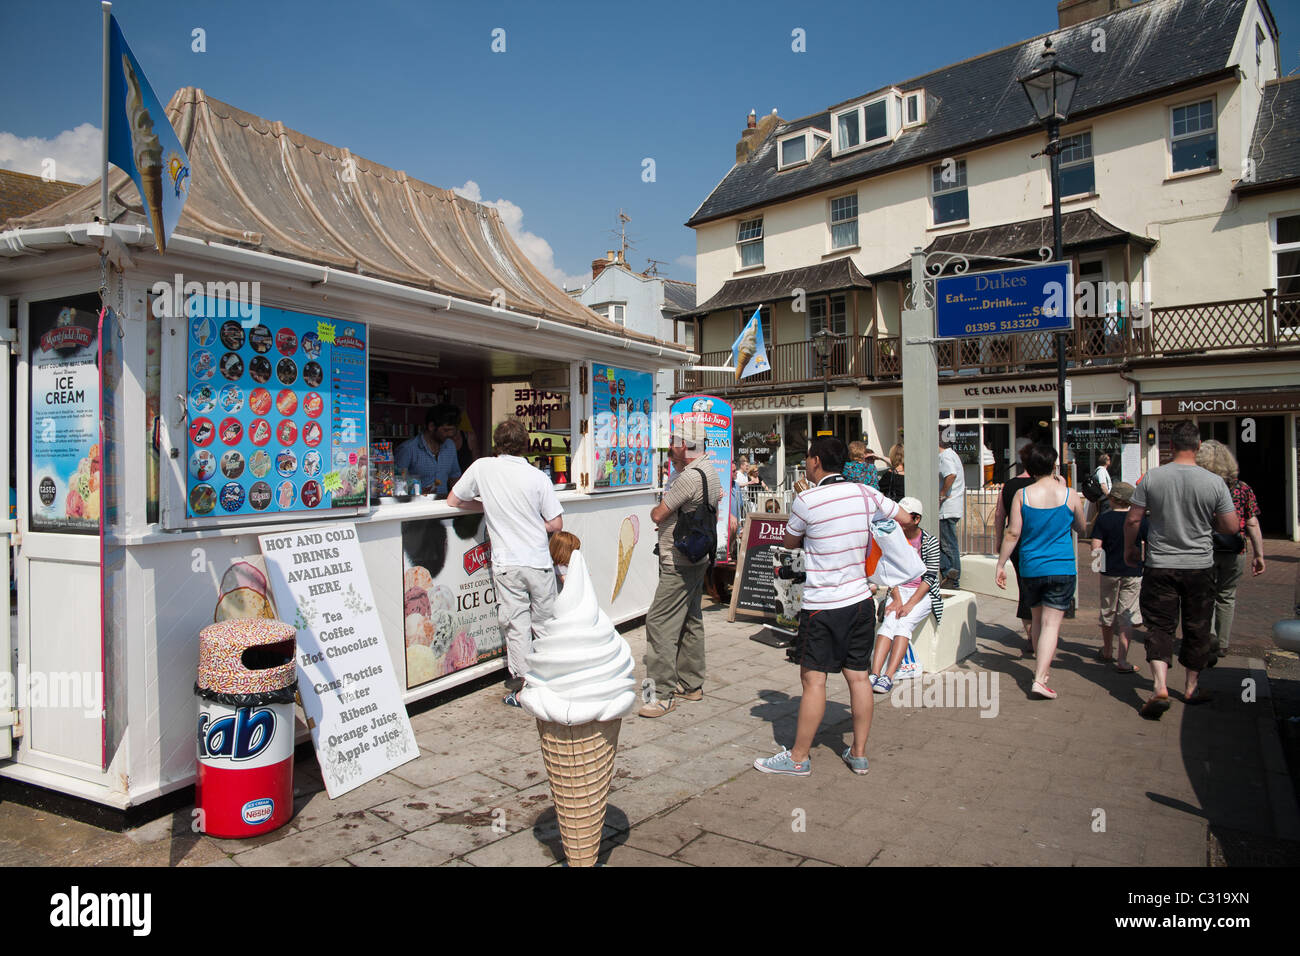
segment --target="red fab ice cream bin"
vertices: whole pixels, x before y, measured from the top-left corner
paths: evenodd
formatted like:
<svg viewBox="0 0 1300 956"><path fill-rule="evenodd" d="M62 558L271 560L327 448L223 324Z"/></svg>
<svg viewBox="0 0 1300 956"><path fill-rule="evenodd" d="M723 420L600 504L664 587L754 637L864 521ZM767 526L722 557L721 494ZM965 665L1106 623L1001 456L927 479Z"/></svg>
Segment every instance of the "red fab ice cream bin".
<svg viewBox="0 0 1300 956"><path fill-rule="evenodd" d="M295 658L295 627L270 619L222 620L201 631L198 676L195 687L198 703L196 744L198 764L195 803L201 832L220 838L246 838L274 830L288 822L293 810L294 703L297 686Z"/></svg>

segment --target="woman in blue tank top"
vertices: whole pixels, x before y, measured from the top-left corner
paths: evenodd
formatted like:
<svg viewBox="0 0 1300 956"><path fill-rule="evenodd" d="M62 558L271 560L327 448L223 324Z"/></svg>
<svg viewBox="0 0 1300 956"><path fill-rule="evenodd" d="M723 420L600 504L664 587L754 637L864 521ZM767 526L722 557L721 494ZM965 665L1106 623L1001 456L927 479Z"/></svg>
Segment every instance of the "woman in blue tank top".
<svg viewBox="0 0 1300 956"><path fill-rule="evenodd" d="M1037 444L1029 454L1026 465L1029 476L1035 480L1015 496L997 565L996 582L999 588L1006 588L1005 564L1019 543L1019 583L1023 599L1032 610L1031 635L1036 657L1035 677L1030 694L1053 700L1058 696L1047 684L1051 664L1056 650L1061 622L1071 603L1076 588L1075 535L1085 532L1085 499L1072 491L1054 475L1058 452L1049 446Z"/></svg>

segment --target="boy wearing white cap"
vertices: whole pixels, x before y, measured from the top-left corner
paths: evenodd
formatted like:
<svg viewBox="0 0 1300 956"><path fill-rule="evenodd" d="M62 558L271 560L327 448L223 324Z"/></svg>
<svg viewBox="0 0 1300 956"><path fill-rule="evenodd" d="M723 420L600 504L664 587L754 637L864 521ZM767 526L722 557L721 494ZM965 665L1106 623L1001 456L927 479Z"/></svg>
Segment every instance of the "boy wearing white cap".
<svg viewBox="0 0 1300 956"><path fill-rule="evenodd" d="M933 612L937 623L941 620L943 605L939 588L940 546L938 540L920 528L923 506L919 499L908 496L899 501L899 510L895 519L909 542L920 554L925 570L921 576L902 585L890 589L884 616L878 632L873 657L871 683L875 693L886 694L893 688L892 679L906 653L913 631Z"/></svg>

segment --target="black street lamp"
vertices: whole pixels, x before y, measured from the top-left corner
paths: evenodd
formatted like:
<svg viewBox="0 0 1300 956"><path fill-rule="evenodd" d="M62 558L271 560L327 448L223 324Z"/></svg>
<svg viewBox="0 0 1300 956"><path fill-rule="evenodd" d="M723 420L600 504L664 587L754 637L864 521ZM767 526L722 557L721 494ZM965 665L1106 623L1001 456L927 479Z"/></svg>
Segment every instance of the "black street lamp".
<svg viewBox="0 0 1300 956"><path fill-rule="evenodd" d="M831 434L828 400L830 357L835 344L846 336L832 332L827 328L823 328L813 335L813 345L822 366L824 384L822 427L818 434Z"/></svg>
<svg viewBox="0 0 1300 956"><path fill-rule="evenodd" d="M1053 231L1053 261L1061 261L1063 257L1060 197L1060 127L1067 119L1070 107L1081 73L1058 62L1049 37L1041 57L1041 66L1019 79L1039 121L1046 127L1049 142L1042 152L1050 157ZM1065 387L1066 377L1066 333L1058 332L1056 338L1057 351L1059 439L1060 466L1064 470L1066 466L1065 457L1067 414Z"/></svg>

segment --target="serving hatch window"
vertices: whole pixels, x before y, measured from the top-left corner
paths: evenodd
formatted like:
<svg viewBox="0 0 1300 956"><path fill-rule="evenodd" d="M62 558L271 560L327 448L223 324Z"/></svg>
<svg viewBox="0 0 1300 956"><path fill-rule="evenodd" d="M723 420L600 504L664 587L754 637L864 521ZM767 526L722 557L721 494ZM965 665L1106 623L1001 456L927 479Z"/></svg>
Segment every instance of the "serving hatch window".
<svg viewBox="0 0 1300 956"><path fill-rule="evenodd" d="M528 360L531 370L491 381L491 428L510 417L520 421L529 432L529 450L525 457L529 462L548 475L556 487L560 489L574 487L573 461L574 439L572 426L571 367L568 363ZM486 454L491 454L489 433L485 438Z"/></svg>
<svg viewBox="0 0 1300 956"><path fill-rule="evenodd" d="M530 433L529 461L549 474L558 489L571 485L570 383L572 364L529 356L464 341L453 343L393 330L375 329L371 375L371 454L375 479L371 489L372 500L384 504L421 498L445 498L475 459L492 455L492 430L505 419L518 419Z"/></svg>

